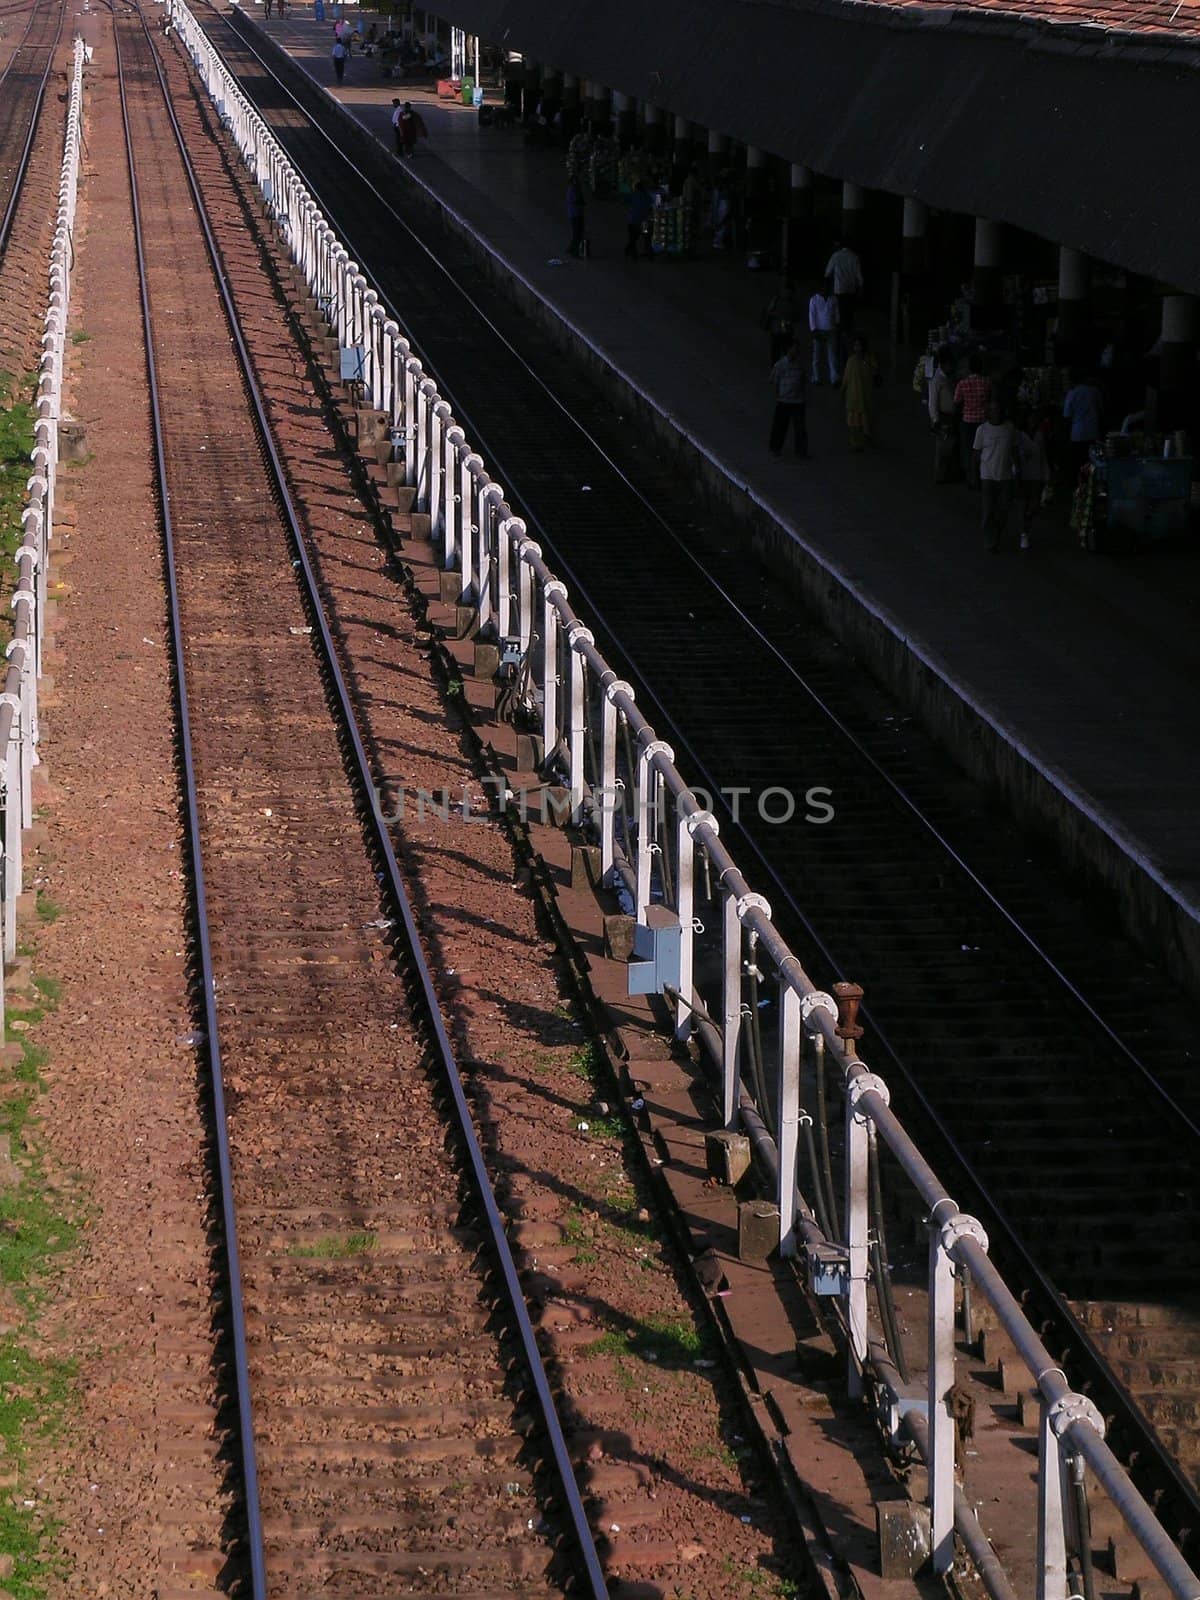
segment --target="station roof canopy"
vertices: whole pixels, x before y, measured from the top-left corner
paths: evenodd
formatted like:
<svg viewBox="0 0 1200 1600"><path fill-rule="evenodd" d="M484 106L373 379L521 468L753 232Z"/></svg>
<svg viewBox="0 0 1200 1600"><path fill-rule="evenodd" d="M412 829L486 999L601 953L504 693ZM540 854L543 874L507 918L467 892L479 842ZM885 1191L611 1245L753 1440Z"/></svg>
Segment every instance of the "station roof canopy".
<svg viewBox="0 0 1200 1600"><path fill-rule="evenodd" d="M955 6L916 0L562 0L445 0L440 13L491 42L662 106L699 124L835 178L920 199L935 207L1001 220L1190 292L1200 292L1200 3L1150 0L969 0Z"/></svg>

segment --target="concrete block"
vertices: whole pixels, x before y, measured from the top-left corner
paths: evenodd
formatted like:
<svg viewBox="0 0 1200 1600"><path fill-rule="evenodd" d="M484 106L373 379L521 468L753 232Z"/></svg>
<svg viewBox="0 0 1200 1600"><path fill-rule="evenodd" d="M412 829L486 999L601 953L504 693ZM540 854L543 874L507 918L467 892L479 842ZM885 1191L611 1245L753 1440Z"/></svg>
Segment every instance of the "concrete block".
<svg viewBox="0 0 1200 1600"><path fill-rule="evenodd" d="M570 885L572 890L581 892L594 889L598 886L600 875L600 851L597 846L574 844L571 849L571 870Z"/></svg>
<svg viewBox="0 0 1200 1600"><path fill-rule="evenodd" d="M562 785L548 784L545 788L545 819L553 826L563 828L569 825L571 813L571 797L570 790Z"/></svg>
<svg viewBox="0 0 1200 1600"><path fill-rule="evenodd" d="M1023 1385L1027 1383L1030 1375L1024 1361L1015 1355L1010 1355L1000 1358L996 1365L1003 1393L1012 1396L1018 1395Z"/></svg>
<svg viewBox="0 0 1200 1600"><path fill-rule="evenodd" d="M376 446L381 442L390 442L388 435L389 419L387 413L370 407L357 407L355 416L357 444L360 451L373 454Z"/></svg>
<svg viewBox="0 0 1200 1600"><path fill-rule="evenodd" d="M473 639L479 628L479 617L477 608L474 604L466 601L459 601L456 605L455 630L456 637L460 639Z"/></svg>
<svg viewBox="0 0 1200 1600"><path fill-rule="evenodd" d="M738 1204L738 1259L744 1263L759 1264L764 1263L777 1247L779 1236L779 1211L775 1205L760 1199Z"/></svg>
<svg viewBox="0 0 1200 1600"><path fill-rule="evenodd" d="M516 739L516 767L521 772L535 772L540 769L544 756L544 748L540 736L531 734L518 733Z"/></svg>
<svg viewBox="0 0 1200 1600"><path fill-rule="evenodd" d="M393 446L388 432L382 438L377 441L372 458L376 465L388 469L394 465L393 459ZM389 471L387 481L389 487L394 487L392 476Z"/></svg>
<svg viewBox="0 0 1200 1600"><path fill-rule="evenodd" d="M473 712L483 721L489 721L494 714L496 702L496 686L490 679L476 678L469 676L464 681L464 699Z"/></svg>
<svg viewBox="0 0 1200 1600"><path fill-rule="evenodd" d="M87 437L85 425L81 422L63 418L58 425L58 442L60 460L77 463L86 460L88 453Z"/></svg>
<svg viewBox="0 0 1200 1600"><path fill-rule="evenodd" d="M706 1168L710 1176L725 1185L733 1187L744 1177L750 1166L750 1146L748 1136L737 1132L721 1130L705 1135Z"/></svg>
<svg viewBox="0 0 1200 1600"><path fill-rule="evenodd" d="M461 573L456 569L439 571L439 594L442 601L457 606L462 594L462 580Z"/></svg>
<svg viewBox="0 0 1200 1600"><path fill-rule="evenodd" d="M493 679L498 675L500 664L500 651L495 641L476 637L474 641L473 660L473 674L478 677Z"/></svg>
<svg viewBox="0 0 1200 1600"><path fill-rule="evenodd" d="M881 1575L884 1579L910 1579L929 1561L931 1551L931 1529L929 1508L905 1499L878 1503L876 1509L880 1553Z"/></svg>
<svg viewBox="0 0 1200 1600"><path fill-rule="evenodd" d="M30 957L18 956L4 968L4 982L6 995L10 997L18 996L30 1000L36 993L33 978L32 963Z"/></svg>
<svg viewBox="0 0 1200 1600"><path fill-rule="evenodd" d="M633 943L635 920L632 916L622 913L606 915L603 920L605 953L612 960L625 962L631 959L633 952Z"/></svg>
<svg viewBox="0 0 1200 1600"><path fill-rule="evenodd" d="M428 513L412 512L410 520L410 530L412 537L425 540L431 540L431 521Z"/></svg>

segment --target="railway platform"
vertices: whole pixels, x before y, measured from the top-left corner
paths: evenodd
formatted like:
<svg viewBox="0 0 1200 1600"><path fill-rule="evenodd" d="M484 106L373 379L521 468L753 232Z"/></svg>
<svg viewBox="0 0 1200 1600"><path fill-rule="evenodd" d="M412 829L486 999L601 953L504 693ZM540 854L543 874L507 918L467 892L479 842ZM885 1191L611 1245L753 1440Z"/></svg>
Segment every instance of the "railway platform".
<svg viewBox="0 0 1200 1600"><path fill-rule="evenodd" d="M471 109L437 100L432 85L383 80L372 61L354 57L339 87L327 51L329 23L316 24L304 7L268 24L272 36L359 121L389 144L392 95L413 99L430 132L408 170L499 269L520 279L522 303L539 302L578 347L617 371L632 402L689 441L691 457L711 488L754 519L776 563L790 566L831 627L908 701L976 774L999 784L1020 814L1051 827L1066 853L1112 886L1141 932L1193 986L1200 977L1200 707L1191 691L1200 670L1200 566L1191 550L1153 548L1136 559L1113 561L1078 549L1060 511L1046 515L1030 552L987 553L978 526L978 500L960 485L934 486L925 414L911 386L912 354L869 332L885 380L878 394L877 450L852 455L839 393L823 386L809 393L809 460L773 460L766 449L770 404L767 341L758 317L776 282L735 257L707 252L692 262L625 260L625 208L618 200L588 205L589 260L568 257L562 152L529 146L519 129L482 128ZM261 6L243 11L263 27Z"/></svg>

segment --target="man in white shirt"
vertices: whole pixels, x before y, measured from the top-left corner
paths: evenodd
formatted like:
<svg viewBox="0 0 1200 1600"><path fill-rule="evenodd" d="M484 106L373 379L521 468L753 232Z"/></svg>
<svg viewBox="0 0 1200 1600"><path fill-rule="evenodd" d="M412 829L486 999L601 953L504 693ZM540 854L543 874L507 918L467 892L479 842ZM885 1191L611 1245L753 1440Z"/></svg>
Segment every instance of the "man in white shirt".
<svg viewBox="0 0 1200 1600"><path fill-rule="evenodd" d="M838 302L839 316L838 342L843 348L852 335L855 303L863 288L863 278L860 259L855 251L842 241L837 240L832 254L826 266L824 276L833 280L833 290Z"/></svg>
<svg viewBox="0 0 1200 1600"><path fill-rule="evenodd" d="M998 402L993 401L988 404L987 420L978 427L973 444L982 493L982 526L988 550L996 551L1009 519L1014 496L1014 481L1019 477L1018 432L1012 421L1002 421L1002 411Z"/></svg>
<svg viewBox="0 0 1200 1600"><path fill-rule="evenodd" d="M827 277L823 286L811 296L809 304L809 321L811 340L811 383L820 386L821 351L825 352L830 385L835 386L840 382L836 347L839 322L839 305L833 290L833 280Z"/></svg>

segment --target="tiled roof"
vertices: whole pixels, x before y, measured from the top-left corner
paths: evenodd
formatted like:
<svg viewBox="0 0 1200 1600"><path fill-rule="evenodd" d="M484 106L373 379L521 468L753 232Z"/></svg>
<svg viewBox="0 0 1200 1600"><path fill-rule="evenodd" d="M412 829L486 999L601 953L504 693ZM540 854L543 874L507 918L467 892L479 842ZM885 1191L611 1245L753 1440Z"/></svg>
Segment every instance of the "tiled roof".
<svg viewBox="0 0 1200 1600"><path fill-rule="evenodd" d="M1138 35L1155 34L1179 41L1200 39L1200 0L1034 0L950 0L882 0L888 5L907 10L936 10L949 17L955 13L968 15L976 11L1003 15L1041 25L1050 24L1071 25Z"/></svg>

